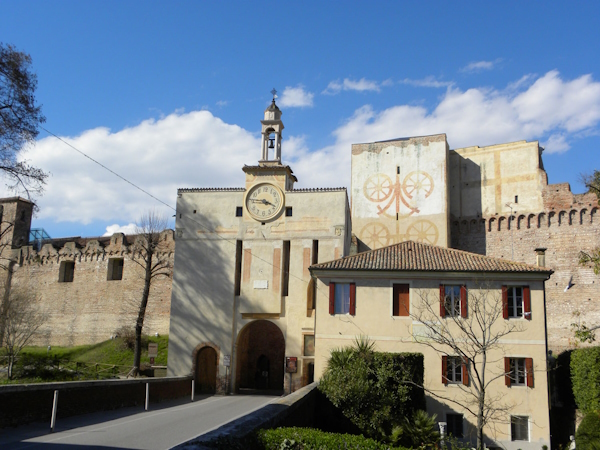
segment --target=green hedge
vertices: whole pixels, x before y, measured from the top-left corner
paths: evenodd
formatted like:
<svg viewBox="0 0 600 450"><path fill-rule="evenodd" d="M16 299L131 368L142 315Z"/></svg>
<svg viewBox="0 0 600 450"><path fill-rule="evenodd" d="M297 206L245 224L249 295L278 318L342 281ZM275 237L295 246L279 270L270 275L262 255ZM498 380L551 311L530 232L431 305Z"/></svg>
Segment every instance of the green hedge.
<svg viewBox="0 0 600 450"><path fill-rule="evenodd" d="M571 375L574 398L579 409L586 413L600 410L600 347L594 347L592 348L578 349L574 351L571 356Z"/></svg>
<svg viewBox="0 0 600 450"><path fill-rule="evenodd" d="M262 448L266 450L278 450L282 449L299 450L323 450L336 449L371 450L404 449L401 447L391 447L360 435L341 434L329 433L318 430L306 428L293 428L282 428L267 430L262 430L258 432L258 440Z"/></svg>
<svg viewBox="0 0 600 450"><path fill-rule="evenodd" d="M591 412L584 417L576 432L576 446L577 450L600 450L600 415L596 412Z"/></svg>
<svg viewBox="0 0 600 450"><path fill-rule="evenodd" d="M415 410L425 409L425 397L422 389L423 379L423 355L414 353L380 353L372 351L372 346L362 347L357 343L355 347L333 350L327 367L321 379L319 388L334 405L359 428L366 436L385 441L391 435L393 427L402 422L405 417L412 417Z"/></svg>

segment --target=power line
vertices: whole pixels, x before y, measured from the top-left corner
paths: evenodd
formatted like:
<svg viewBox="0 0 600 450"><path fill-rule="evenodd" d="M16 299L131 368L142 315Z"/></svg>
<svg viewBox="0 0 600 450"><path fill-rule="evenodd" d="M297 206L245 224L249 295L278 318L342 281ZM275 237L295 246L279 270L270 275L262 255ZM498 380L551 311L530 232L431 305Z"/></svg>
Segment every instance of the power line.
<svg viewBox="0 0 600 450"><path fill-rule="evenodd" d="M80 150L51 131L40 125L40 128L83 156L101 167L138 190L167 207L177 212L176 208L159 199L147 191L108 167L93 158L84 152ZM220 239L231 244L231 245L236 246L237 239L227 239L226 237L222 236L216 231L212 230L189 215L185 217L209 232L214 234ZM270 266L274 267L276 265L256 255L252 256ZM301 281L308 285L308 282L288 271L288 275ZM328 299L330 297L326 294L325 294ZM319 290L318 287L315 289Z"/></svg>

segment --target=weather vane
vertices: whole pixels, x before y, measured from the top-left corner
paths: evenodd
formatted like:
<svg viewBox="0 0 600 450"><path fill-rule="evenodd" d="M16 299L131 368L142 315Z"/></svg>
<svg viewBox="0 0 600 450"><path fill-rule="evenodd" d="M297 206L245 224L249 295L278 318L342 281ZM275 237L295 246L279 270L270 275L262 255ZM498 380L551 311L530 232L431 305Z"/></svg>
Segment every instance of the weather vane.
<svg viewBox="0 0 600 450"><path fill-rule="evenodd" d="M277 92L275 88L273 88L271 92L273 96L273 100L274 100L278 97L276 95L277 93Z"/></svg>

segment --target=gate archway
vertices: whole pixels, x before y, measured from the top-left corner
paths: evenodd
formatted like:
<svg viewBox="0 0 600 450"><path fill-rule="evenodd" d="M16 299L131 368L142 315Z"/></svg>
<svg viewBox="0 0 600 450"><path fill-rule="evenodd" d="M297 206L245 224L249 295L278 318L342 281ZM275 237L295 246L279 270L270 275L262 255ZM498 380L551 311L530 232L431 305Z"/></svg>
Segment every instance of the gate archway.
<svg viewBox="0 0 600 450"><path fill-rule="evenodd" d="M214 393L216 390L217 362L217 352L211 347L204 347L198 351L196 358L195 385L195 391L198 393Z"/></svg>
<svg viewBox="0 0 600 450"><path fill-rule="evenodd" d="M237 390L244 389L274 390L283 391L285 355L285 340L283 334L277 325L267 320L256 320L245 326L240 332L238 336L237 348L236 381Z"/></svg>

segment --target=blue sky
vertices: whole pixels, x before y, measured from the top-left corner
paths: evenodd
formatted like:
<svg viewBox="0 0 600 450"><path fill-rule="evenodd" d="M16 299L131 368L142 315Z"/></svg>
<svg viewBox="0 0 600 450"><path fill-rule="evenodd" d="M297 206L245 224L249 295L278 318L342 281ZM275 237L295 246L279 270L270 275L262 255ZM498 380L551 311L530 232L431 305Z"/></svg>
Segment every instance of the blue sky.
<svg viewBox="0 0 600 450"><path fill-rule="evenodd" d="M574 192L583 192L577 176L600 167L600 3L596 2L312 2L127 2L5 1L0 2L0 40L30 54L39 80L37 96L47 120L45 127L169 204L175 205L177 187L243 186L242 164L253 164L260 158L260 120L274 86L278 91L284 124L283 159L293 167L302 187L349 186L350 143L374 141L404 136L446 133L451 148L538 139L545 148L544 161L550 183L569 182ZM51 236L100 235L131 224L145 210L154 206L170 216L174 213L140 193L42 131L36 145L22 156L52 173L45 194L37 200L40 210L32 226L45 228Z"/></svg>

